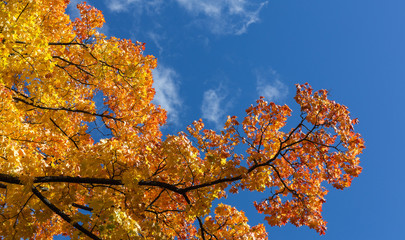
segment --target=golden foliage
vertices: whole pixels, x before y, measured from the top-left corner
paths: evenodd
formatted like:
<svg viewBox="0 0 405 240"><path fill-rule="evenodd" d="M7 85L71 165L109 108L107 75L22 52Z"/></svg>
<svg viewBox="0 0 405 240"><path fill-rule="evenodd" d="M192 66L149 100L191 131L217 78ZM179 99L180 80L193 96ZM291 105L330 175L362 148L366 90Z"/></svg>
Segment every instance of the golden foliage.
<svg viewBox="0 0 405 240"><path fill-rule="evenodd" d="M357 119L351 120L347 108L328 99L326 90L314 92L308 84L298 85L295 99L301 107L301 120L296 127L285 132L281 131L292 112L289 107L266 102L262 97L246 111L247 115L241 123L234 117L229 117L222 132L205 129L201 120L188 127L188 132L162 138L160 127L165 124L166 112L151 102L154 95L152 70L156 65L156 58L143 54L144 44L129 40L107 37L97 31L104 23L103 13L84 3L78 5L82 17L73 21L65 13L68 0L53 0L21 1L13 0L0 2L0 230L2 239L19 239L23 238L52 239L53 235L62 234L77 240L85 235L93 239L184 239L202 238L231 239L267 239L264 225L249 227L245 214L230 206L220 204L211 212L213 201L241 189L272 192L268 198L254 205L271 226L280 226L290 222L296 226L306 225L323 235L326 228L321 212L327 191L323 185L326 181L339 189L350 186L351 180L361 172L358 156L364 147L364 140L352 129ZM101 125L109 135L97 142L92 138ZM247 149L244 153L235 149Z"/></svg>

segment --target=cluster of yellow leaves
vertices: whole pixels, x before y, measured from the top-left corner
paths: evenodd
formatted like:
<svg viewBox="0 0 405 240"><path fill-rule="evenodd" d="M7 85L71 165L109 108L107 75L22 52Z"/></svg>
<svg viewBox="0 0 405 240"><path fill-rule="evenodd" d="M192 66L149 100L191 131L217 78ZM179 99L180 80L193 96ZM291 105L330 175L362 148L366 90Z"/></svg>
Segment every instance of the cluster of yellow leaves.
<svg viewBox="0 0 405 240"><path fill-rule="evenodd" d="M216 239L249 239L253 240L258 239L266 239L267 237L263 224L251 227L247 224L248 220L242 211L239 211L235 208L228 205L223 204L219 204L215 209L215 217L207 216L205 220L206 224L204 229L209 233L215 233Z"/></svg>
<svg viewBox="0 0 405 240"><path fill-rule="evenodd" d="M162 138L160 130L166 119L166 111L151 103L154 96L152 70L156 65L155 57L143 55L144 44L114 37L108 38L96 30L104 24L103 13L84 3L78 5L81 17L72 21L66 13L67 0L14 0L0 2L0 234L5 239L25 238L50 239L60 233L77 240L85 235L94 239L190 239L215 237L219 239L267 239L264 225L250 227L244 214L233 207L221 204L211 213L213 200L226 197L226 189L235 194L241 189L256 191L270 190L272 194L266 200L255 204L258 211L265 214L269 224L279 226L289 222L298 226L306 225L323 234L326 228L321 212L327 191L321 184L327 182L340 189L350 186L351 180L361 172L358 157L365 145L360 135L354 132L353 126L358 120L351 120L347 108L327 99L326 91L313 92L308 84L297 86L296 102L301 106L302 120L296 127L287 132L281 131L291 113L290 108L266 102L262 97L246 111L247 115L241 123L234 117L229 117L222 132L205 129L202 121L196 121L187 128L188 132ZM98 130L107 137L99 141L92 139Z"/></svg>

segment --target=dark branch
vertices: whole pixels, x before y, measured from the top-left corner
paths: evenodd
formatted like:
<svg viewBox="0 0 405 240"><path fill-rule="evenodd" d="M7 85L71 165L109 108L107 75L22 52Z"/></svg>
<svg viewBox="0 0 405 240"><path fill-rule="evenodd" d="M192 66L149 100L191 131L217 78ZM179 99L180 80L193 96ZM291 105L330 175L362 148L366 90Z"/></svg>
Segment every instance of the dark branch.
<svg viewBox="0 0 405 240"><path fill-rule="evenodd" d="M202 239L205 240L205 232L206 230L204 229L202 221L200 217L197 217L198 222L200 227Z"/></svg>
<svg viewBox="0 0 405 240"><path fill-rule="evenodd" d="M65 111L77 113L81 113L99 117L111 119L121 121L120 119L115 118L115 117L103 114L94 113L83 110L77 109L73 109L62 107L58 107L56 108L52 107L48 107L37 105L33 103L27 101L23 99L17 97L13 97L14 100L18 102L21 102L30 106L41 109L45 110L60 111Z"/></svg>
<svg viewBox="0 0 405 240"><path fill-rule="evenodd" d="M35 177L34 179L34 183L44 183L59 182L68 183L89 184L95 184L116 185L123 185L122 181L120 180L113 179L97 178L75 177L65 176L46 176L44 177ZM23 184L19 178L11 175L5 174L0 173L0 181L2 182L21 185Z"/></svg>
<svg viewBox="0 0 405 240"><path fill-rule="evenodd" d="M184 189L181 189L171 184L166 183L162 182L154 181L141 181L137 184L143 186L154 186L167 189L177 193L181 194L185 193Z"/></svg>
<svg viewBox="0 0 405 240"><path fill-rule="evenodd" d="M15 21L17 22L24 11L25 11L29 4L29 2L28 2L20 13Z"/></svg>
<svg viewBox="0 0 405 240"><path fill-rule="evenodd" d="M90 72L84 69L83 68L83 67L87 67L88 66L83 66L79 64L74 63L59 56L52 56L52 58L59 59L64 62L74 66L81 71L93 77L95 76Z"/></svg>
<svg viewBox="0 0 405 240"><path fill-rule="evenodd" d="M101 240L100 238L91 232L86 229L82 226L76 222L75 222L66 214L53 204L46 198L34 187L33 186L32 191L47 207L48 207L56 214L58 215L64 220L69 223L74 227L92 239Z"/></svg>
<svg viewBox="0 0 405 240"><path fill-rule="evenodd" d="M85 48L89 48L88 47L86 44L80 43L76 41L71 41L73 42L55 42L57 43L52 42L48 43L48 45L59 46L66 46L77 45L81 46Z"/></svg>
<svg viewBox="0 0 405 240"><path fill-rule="evenodd" d="M78 145L77 144L71 137L67 135L65 131L61 129L59 125L51 118L50 117L51 122L67 137L68 137L70 141L74 144L77 149L79 149Z"/></svg>
<svg viewBox="0 0 405 240"><path fill-rule="evenodd" d="M93 208L82 205L76 203L72 203L72 206L78 208L91 212L93 211Z"/></svg>
<svg viewBox="0 0 405 240"><path fill-rule="evenodd" d="M241 175L231 178L224 178L209 182L201 184L188 187L181 189L178 190L182 193L184 193L193 190L205 187L207 187L222 183L231 182L237 181L242 179L242 176Z"/></svg>

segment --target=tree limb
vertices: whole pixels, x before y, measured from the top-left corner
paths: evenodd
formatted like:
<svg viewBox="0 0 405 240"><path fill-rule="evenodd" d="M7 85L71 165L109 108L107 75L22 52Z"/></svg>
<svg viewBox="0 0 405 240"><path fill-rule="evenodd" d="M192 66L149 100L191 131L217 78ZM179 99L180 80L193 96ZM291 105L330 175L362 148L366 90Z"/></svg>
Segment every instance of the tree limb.
<svg viewBox="0 0 405 240"><path fill-rule="evenodd" d="M53 204L39 192L36 188L37 187L33 187L32 190L33 193L48 207L56 214L58 215L64 220L69 223L74 227L92 239L98 240L102 240L100 238L91 232L86 229L82 226L76 222L75 222L66 214Z"/></svg>

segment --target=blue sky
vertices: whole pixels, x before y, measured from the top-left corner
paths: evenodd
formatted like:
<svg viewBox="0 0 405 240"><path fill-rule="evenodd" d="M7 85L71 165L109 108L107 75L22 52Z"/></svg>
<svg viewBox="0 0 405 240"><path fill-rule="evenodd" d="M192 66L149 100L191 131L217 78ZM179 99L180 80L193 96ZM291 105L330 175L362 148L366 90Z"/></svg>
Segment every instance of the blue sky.
<svg viewBox="0 0 405 240"><path fill-rule="evenodd" d="M329 89L331 98L349 107L353 118L359 118L360 123L356 128L365 138L367 148L361 156L363 172L350 188L343 191L331 190L324 206L324 216L328 224L327 235L320 237L316 232L305 227L299 228L288 225L282 228L266 226L271 239L398 239L403 238L404 218L405 213L403 184L404 180L405 158L401 151L405 132L402 127L404 118L405 58L405 0L343 0L339 1L301 0L148 0L93 0L87 2L103 11L106 21L105 27L101 29L106 35L146 42L146 53L157 57L159 66L154 72L154 85L158 91L154 102L168 109L168 124L164 130L165 134L181 131L194 120L202 118L210 128L219 129L228 115L244 116L244 110L261 95L280 104L288 104L298 116L298 109L293 99L296 83L310 83L314 89ZM252 202L265 197L258 194L245 192L239 195L230 196L226 201L246 211L252 226L263 221L264 216L256 214ZM77 14L72 5L68 11L74 18ZM291 127L296 122L291 117ZM72 1L73 5L79 1Z"/></svg>

